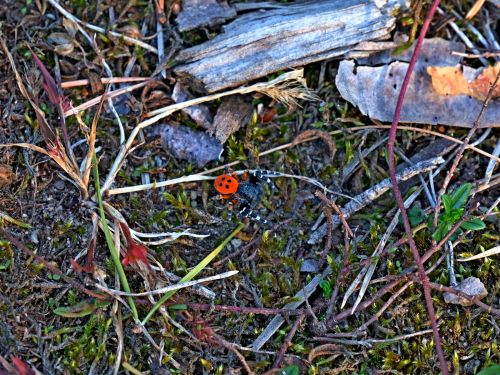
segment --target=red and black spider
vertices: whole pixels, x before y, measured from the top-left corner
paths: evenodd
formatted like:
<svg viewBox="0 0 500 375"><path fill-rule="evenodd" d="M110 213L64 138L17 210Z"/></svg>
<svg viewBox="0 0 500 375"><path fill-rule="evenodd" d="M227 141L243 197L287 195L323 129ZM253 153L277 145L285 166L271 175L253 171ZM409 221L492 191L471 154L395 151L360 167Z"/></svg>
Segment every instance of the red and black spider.
<svg viewBox="0 0 500 375"><path fill-rule="evenodd" d="M252 210L261 202L264 192L262 184L264 182L270 185L273 190L277 190L276 186L270 180L269 176L279 176L280 174L275 172L264 170L246 171L241 177L241 183L238 179L236 174L224 174L217 177L214 183L214 187L223 200L228 200L238 211L240 216L251 219L267 225L268 221Z"/></svg>

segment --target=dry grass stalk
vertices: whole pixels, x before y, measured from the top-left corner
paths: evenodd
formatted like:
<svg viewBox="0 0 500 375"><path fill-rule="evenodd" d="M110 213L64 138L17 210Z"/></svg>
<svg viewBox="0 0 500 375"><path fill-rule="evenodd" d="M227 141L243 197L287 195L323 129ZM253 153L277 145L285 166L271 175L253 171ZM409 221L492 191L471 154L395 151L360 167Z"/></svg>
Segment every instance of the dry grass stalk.
<svg viewBox="0 0 500 375"><path fill-rule="evenodd" d="M476 14L480 11L486 0L476 0L476 1L473 6L472 6L468 12L465 17L465 19L469 21L470 20L475 17Z"/></svg>
<svg viewBox="0 0 500 375"><path fill-rule="evenodd" d="M101 78L100 80L103 85L108 84L122 83L139 82L150 80L150 77L112 77L110 78ZM86 86L90 84L90 80L86 79L80 79L82 80L67 81L61 83L61 89L65 89L82 86Z"/></svg>
<svg viewBox="0 0 500 375"><path fill-rule="evenodd" d="M154 295L159 294L164 294L171 291L175 291L181 289L194 286L203 283L210 281L218 280L230 277L236 275L239 271L230 271L220 274L187 282L172 285L162 288L145 292L135 293L129 293L119 290L115 289L111 289L103 285L96 284L97 288L111 295L116 296L126 296L137 297Z"/></svg>

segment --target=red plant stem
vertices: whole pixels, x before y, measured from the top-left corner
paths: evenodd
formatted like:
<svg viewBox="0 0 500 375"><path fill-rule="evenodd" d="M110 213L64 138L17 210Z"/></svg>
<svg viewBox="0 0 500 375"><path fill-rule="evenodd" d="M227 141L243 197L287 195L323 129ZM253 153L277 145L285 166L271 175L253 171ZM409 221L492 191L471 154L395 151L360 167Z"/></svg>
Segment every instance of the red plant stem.
<svg viewBox="0 0 500 375"><path fill-rule="evenodd" d="M406 210L404 206L404 201L397 181L394 149L398 124L406 93L411 76L415 66L427 31L434 14L441 0L434 0L426 16L404 79L398 99L394 115L389 134L388 146L389 166L390 176L396 201L401 213L401 215L408 238L409 245L412 251L418 270L419 277L423 286L426 305L431 324L432 329L441 371L443 375L449 375L449 370L444 355L442 347L430 290L429 280L427 276L413 236L411 227Z"/></svg>
<svg viewBox="0 0 500 375"><path fill-rule="evenodd" d="M284 343L283 344L279 350L277 351L275 360L273 364L272 368L278 368L280 365L288 348L291 344L294 336L305 316L306 315L300 315L296 320L293 325L285 339Z"/></svg>

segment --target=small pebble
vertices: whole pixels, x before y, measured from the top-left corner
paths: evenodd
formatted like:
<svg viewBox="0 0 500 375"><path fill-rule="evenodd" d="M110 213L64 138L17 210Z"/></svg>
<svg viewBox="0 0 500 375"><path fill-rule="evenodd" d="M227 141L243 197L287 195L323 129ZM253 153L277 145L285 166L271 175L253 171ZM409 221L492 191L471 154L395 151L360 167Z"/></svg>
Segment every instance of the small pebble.
<svg viewBox="0 0 500 375"><path fill-rule="evenodd" d="M316 260L312 259L305 259L302 263L300 268L300 272L309 273L313 273L318 272L318 263Z"/></svg>
<svg viewBox="0 0 500 375"><path fill-rule="evenodd" d="M65 182L63 180L59 180L55 182L54 186L57 190L61 190L65 189Z"/></svg>
<svg viewBox="0 0 500 375"><path fill-rule="evenodd" d="M234 249L236 249L240 247L242 243L242 241L238 239L235 239L231 240L230 244L232 245Z"/></svg>

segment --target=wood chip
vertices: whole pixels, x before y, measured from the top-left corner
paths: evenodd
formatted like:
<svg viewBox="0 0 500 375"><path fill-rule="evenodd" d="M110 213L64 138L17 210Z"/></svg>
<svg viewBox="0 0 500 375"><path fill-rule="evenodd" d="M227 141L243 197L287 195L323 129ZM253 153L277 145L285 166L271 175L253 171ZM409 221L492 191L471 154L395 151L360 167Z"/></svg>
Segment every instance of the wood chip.
<svg viewBox="0 0 500 375"><path fill-rule="evenodd" d="M427 72L428 67L450 66L456 64L460 61L460 57L451 55L451 51L456 48L457 43L451 44L445 41L431 39L424 42L421 57L410 80L399 122L471 127L482 109L482 100L470 95L444 95L439 93L433 88L431 76ZM408 66L406 53L400 60L381 66L358 66L353 60L341 61L336 79L336 85L343 98L359 108L363 114L380 121L391 122L393 117L397 100ZM500 127L500 102L492 100L481 122L480 127ZM480 72L465 66L461 68L466 81L474 81ZM473 87L483 87L493 72L487 70ZM376 63L377 57L365 61ZM441 60L435 53L442 53ZM475 88L476 91L481 92L481 88Z"/></svg>
<svg viewBox="0 0 500 375"><path fill-rule="evenodd" d="M223 144L224 144L231 135L240 129L240 127L246 124L250 119L253 109L251 102L243 95L233 95L222 99L222 102L213 121L213 129L210 133L214 135L216 139Z"/></svg>

